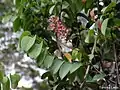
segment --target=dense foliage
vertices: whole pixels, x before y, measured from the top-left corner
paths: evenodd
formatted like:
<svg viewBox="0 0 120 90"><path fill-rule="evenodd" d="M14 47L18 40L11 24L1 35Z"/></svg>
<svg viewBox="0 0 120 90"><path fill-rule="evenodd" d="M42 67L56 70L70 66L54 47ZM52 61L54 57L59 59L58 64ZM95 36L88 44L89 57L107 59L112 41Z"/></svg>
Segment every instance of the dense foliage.
<svg viewBox="0 0 120 90"><path fill-rule="evenodd" d="M102 86L106 86L106 87L110 84L117 87L119 87L120 80L118 68L119 60L119 53L120 45L119 47L120 37L120 5L119 0L61 0L22 0L16 0L15 4L15 8L16 8L14 12L16 13L14 22L13 23L14 27L14 31L18 31L20 30L24 31L21 36L19 42L19 50L23 51L28 54L28 56L36 60L38 66L46 69L47 71L42 77L43 79L48 78L48 82L52 89L57 90L86 90L92 89L96 90L102 88ZM111 80L111 77L116 73L115 81Z"/></svg>

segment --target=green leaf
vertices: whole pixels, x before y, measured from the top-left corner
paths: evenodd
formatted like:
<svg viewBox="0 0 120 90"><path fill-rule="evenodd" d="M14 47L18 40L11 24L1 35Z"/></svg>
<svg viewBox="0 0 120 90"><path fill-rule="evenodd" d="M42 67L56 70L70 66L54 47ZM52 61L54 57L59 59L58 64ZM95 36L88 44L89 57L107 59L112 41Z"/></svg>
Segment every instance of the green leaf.
<svg viewBox="0 0 120 90"><path fill-rule="evenodd" d="M15 19L13 23L13 26L14 32L18 31L21 25L21 19L19 17Z"/></svg>
<svg viewBox="0 0 120 90"><path fill-rule="evenodd" d="M72 73L76 71L81 65L82 67L82 63L73 63L71 69L70 68L70 73Z"/></svg>
<svg viewBox="0 0 120 90"><path fill-rule="evenodd" d="M116 18L113 19L113 20L116 26L120 26L120 19Z"/></svg>
<svg viewBox="0 0 120 90"><path fill-rule="evenodd" d="M104 78L105 76L105 74L97 74L93 77L92 81L96 81Z"/></svg>
<svg viewBox="0 0 120 90"><path fill-rule="evenodd" d="M93 0L86 0L86 7L87 9L90 8L93 2Z"/></svg>
<svg viewBox="0 0 120 90"><path fill-rule="evenodd" d="M79 78L75 76L77 76L77 69L75 72L71 73L68 75L69 81L71 83L72 83L77 79L75 78Z"/></svg>
<svg viewBox="0 0 120 90"><path fill-rule="evenodd" d="M57 90L57 87L60 85L57 85L53 87L53 90Z"/></svg>
<svg viewBox="0 0 120 90"><path fill-rule="evenodd" d="M21 1L22 0L15 0L15 4L17 8L20 7Z"/></svg>
<svg viewBox="0 0 120 90"><path fill-rule="evenodd" d="M10 74L11 85L14 90L17 86L20 79L20 76L17 74L12 75Z"/></svg>
<svg viewBox="0 0 120 90"><path fill-rule="evenodd" d="M62 0L52 0L53 3L62 2Z"/></svg>
<svg viewBox="0 0 120 90"><path fill-rule="evenodd" d="M27 36L32 34L28 31L24 31L20 37L20 42L24 36Z"/></svg>
<svg viewBox="0 0 120 90"><path fill-rule="evenodd" d="M21 42L22 38L26 36L30 35L32 34L28 31L24 31L20 37L19 40L19 44L17 50L20 50L21 46Z"/></svg>
<svg viewBox="0 0 120 90"><path fill-rule="evenodd" d="M60 11L61 7L60 9L61 5L61 2L57 2L55 5L54 15L55 13L55 15L59 15Z"/></svg>
<svg viewBox="0 0 120 90"><path fill-rule="evenodd" d="M46 68L48 68L53 64L54 56L49 55L48 54L44 60L44 64Z"/></svg>
<svg viewBox="0 0 120 90"><path fill-rule="evenodd" d="M46 78L50 76L48 75L52 74L48 71L49 72L45 72L41 77L41 79L45 79Z"/></svg>
<svg viewBox="0 0 120 90"><path fill-rule="evenodd" d="M107 7L105 7L101 10L102 14L103 12L104 14Z"/></svg>
<svg viewBox="0 0 120 90"><path fill-rule="evenodd" d="M41 53L38 58L37 60L38 66L41 66L41 63L42 65L47 54L48 49L46 48L44 49L42 49Z"/></svg>
<svg viewBox="0 0 120 90"><path fill-rule="evenodd" d="M111 9L116 6L116 3L115 2L111 2L107 7L104 12L105 13L111 11L109 10L113 10Z"/></svg>
<svg viewBox="0 0 120 90"><path fill-rule="evenodd" d="M63 2L62 3L62 9L64 9L68 8L69 4L69 3L65 1Z"/></svg>
<svg viewBox="0 0 120 90"><path fill-rule="evenodd" d="M77 57L78 53L78 49L77 48L73 50L72 53L72 58L74 61Z"/></svg>
<svg viewBox="0 0 120 90"><path fill-rule="evenodd" d="M61 66L64 62L64 61L56 59L55 59L53 64L52 69L53 74L56 74L60 68Z"/></svg>
<svg viewBox="0 0 120 90"><path fill-rule="evenodd" d="M93 82L92 77L88 74L86 78L86 82Z"/></svg>
<svg viewBox="0 0 120 90"><path fill-rule="evenodd" d="M68 3L69 3L70 6L72 3L72 1L71 0L63 0L63 2L66 1Z"/></svg>
<svg viewBox="0 0 120 90"><path fill-rule="evenodd" d="M29 36L26 36L22 38L21 43L21 49L27 51L32 47L35 42L36 38L36 34L33 38Z"/></svg>
<svg viewBox="0 0 120 90"><path fill-rule="evenodd" d="M1 82L4 76L4 73L0 71L0 82Z"/></svg>
<svg viewBox="0 0 120 90"><path fill-rule="evenodd" d="M28 51L28 55L32 58L36 59L40 54L42 49L43 44L43 40L40 44L36 44L32 46L32 48Z"/></svg>
<svg viewBox="0 0 120 90"><path fill-rule="evenodd" d="M106 33L106 31L108 23L109 18L108 18L104 20L101 27L101 31L104 36Z"/></svg>
<svg viewBox="0 0 120 90"><path fill-rule="evenodd" d="M77 7L75 2L74 1L71 5L71 10L74 14L77 13Z"/></svg>
<svg viewBox="0 0 120 90"><path fill-rule="evenodd" d="M1 61L0 64L0 72L4 73L5 69L4 71L4 65Z"/></svg>
<svg viewBox="0 0 120 90"><path fill-rule="evenodd" d="M82 56L83 56L82 52L78 52L77 57L80 62L82 60Z"/></svg>
<svg viewBox="0 0 120 90"><path fill-rule="evenodd" d="M3 87L3 90L10 90L10 81L8 77L3 77L2 83Z"/></svg>
<svg viewBox="0 0 120 90"><path fill-rule="evenodd" d="M6 23L9 22L9 21L12 17L12 15L5 15L2 19L2 23Z"/></svg>
<svg viewBox="0 0 120 90"><path fill-rule="evenodd" d="M60 78L62 79L67 75L70 70L72 66L70 63L66 62L64 63L63 63L60 69L59 74Z"/></svg>
<svg viewBox="0 0 120 90"><path fill-rule="evenodd" d="M49 13L52 14L54 10L55 6L54 4L49 10Z"/></svg>
<svg viewBox="0 0 120 90"><path fill-rule="evenodd" d="M28 2L28 0L21 0L21 4L24 5L24 3Z"/></svg>
<svg viewBox="0 0 120 90"><path fill-rule="evenodd" d="M83 6L82 1L80 0L75 0L74 3L75 1L77 11L78 13L82 10Z"/></svg>
<svg viewBox="0 0 120 90"><path fill-rule="evenodd" d="M0 82L2 82L4 75L4 65L1 61L0 63Z"/></svg>
<svg viewBox="0 0 120 90"><path fill-rule="evenodd" d="M87 55L89 56L89 60L92 60L94 57L94 55L92 54Z"/></svg>
<svg viewBox="0 0 120 90"><path fill-rule="evenodd" d="M77 74L79 75L77 75L80 80L83 81L84 79L85 71L86 71L84 66L82 66L77 70Z"/></svg>
<svg viewBox="0 0 120 90"><path fill-rule="evenodd" d="M93 43L94 41L94 30L90 30L89 29L88 34L86 37L85 42L88 43Z"/></svg>

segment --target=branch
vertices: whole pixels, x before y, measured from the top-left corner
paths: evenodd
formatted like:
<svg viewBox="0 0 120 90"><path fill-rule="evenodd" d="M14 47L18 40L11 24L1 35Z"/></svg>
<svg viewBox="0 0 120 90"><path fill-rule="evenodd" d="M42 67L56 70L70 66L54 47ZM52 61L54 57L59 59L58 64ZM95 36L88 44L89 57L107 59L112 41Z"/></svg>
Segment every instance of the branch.
<svg viewBox="0 0 120 90"><path fill-rule="evenodd" d="M117 71L117 85L120 86L119 83L120 83L119 76L119 72L117 60L117 56L115 44L113 44L113 48L115 61L116 65L115 64Z"/></svg>
<svg viewBox="0 0 120 90"><path fill-rule="evenodd" d="M91 65L92 64L89 64L86 70L86 71L83 82L82 83L80 87L80 90L82 88L85 82L85 80L89 72ZM97 36L95 36L95 39L93 48L91 52L91 55L94 55L95 48L96 48ZM90 58L90 63L91 63L93 58Z"/></svg>

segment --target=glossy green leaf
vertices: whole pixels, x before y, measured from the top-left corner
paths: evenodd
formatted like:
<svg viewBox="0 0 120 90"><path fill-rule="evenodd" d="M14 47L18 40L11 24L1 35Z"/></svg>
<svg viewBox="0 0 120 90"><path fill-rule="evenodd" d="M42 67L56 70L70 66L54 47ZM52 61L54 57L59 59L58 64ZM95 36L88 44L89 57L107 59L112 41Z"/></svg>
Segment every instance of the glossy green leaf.
<svg viewBox="0 0 120 90"><path fill-rule="evenodd" d="M49 10L49 13L52 14L54 10L55 6L54 4Z"/></svg>
<svg viewBox="0 0 120 90"><path fill-rule="evenodd" d="M8 77L3 77L2 83L3 87L3 90L10 90L10 81Z"/></svg>
<svg viewBox="0 0 120 90"><path fill-rule="evenodd" d="M49 72L45 72L41 77L41 79L45 79L46 78L50 76L48 75L52 74L48 71Z"/></svg>
<svg viewBox="0 0 120 90"><path fill-rule="evenodd" d="M73 63L71 69L70 68L70 73L76 72L75 71L79 68L80 68L81 65L82 67L82 63Z"/></svg>
<svg viewBox="0 0 120 90"><path fill-rule="evenodd" d="M54 15L55 13L55 15L59 15L61 8L61 2L57 2L55 5Z"/></svg>
<svg viewBox="0 0 120 90"><path fill-rule="evenodd" d="M88 34L86 37L85 42L88 43L93 43L94 41L94 30L90 30L89 29Z"/></svg>
<svg viewBox="0 0 120 90"><path fill-rule="evenodd" d="M36 38L36 36L33 37L33 38L29 36L26 36L22 38L21 43L21 49L27 51L32 47L35 42Z"/></svg>
<svg viewBox="0 0 120 90"><path fill-rule="evenodd" d="M4 65L1 61L0 64L0 81L1 83L4 76Z"/></svg>
<svg viewBox="0 0 120 90"><path fill-rule="evenodd" d="M13 26L14 32L18 31L21 25L21 19L19 17L15 19L13 23Z"/></svg>
<svg viewBox="0 0 120 90"><path fill-rule="evenodd" d="M49 49L46 48L44 49L42 49L41 53L38 58L37 60L38 66L41 66L41 63L42 65L47 54L47 50Z"/></svg>
<svg viewBox="0 0 120 90"><path fill-rule="evenodd" d="M93 78L92 80L95 81L102 79L105 77L105 74L96 74Z"/></svg>
<svg viewBox="0 0 120 90"><path fill-rule="evenodd" d="M101 31L104 36L106 33L106 31L108 23L109 18L108 18L104 20L101 27Z"/></svg>
<svg viewBox="0 0 120 90"><path fill-rule="evenodd" d="M42 41L40 44L36 44L32 46L32 48L28 51L28 55L32 58L36 59L40 54L42 49L43 43Z"/></svg>
<svg viewBox="0 0 120 90"><path fill-rule="evenodd" d="M116 6L116 3L115 2L111 2L107 7L104 12L105 13L111 10L112 10L112 8Z"/></svg>
<svg viewBox="0 0 120 90"><path fill-rule="evenodd" d="M82 56L83 56L82 52L79 52L77 55L78 60L81 61L82 60Z"/></svg>
<svg viewBox="0 0 120 90"><path fill-rule="evenodd" d="M64 61L56 59L55 59L53 64L52 69L53 74L56 74L59 70L61 66L64 62Z"/></svg>
<svg viewBox="0 0 120 90"><path fill-rule="evenodd" d="M46 68L48 68L53 64L54 56L49 55L48 54L44 60L44 64Z"/></svg>
<svg viewBox="0 0 120 90"><path fill-rule="evenodd" d="M20 37L19 40L19 45L17 49L18 50L20 50L21 46L21 41L24 36L28 36L32 34L28 31L24 31Z"/></svg>
<svg viewBox="0 0 120 90"><path fill-rule="evenodd" d="M21 41L24 36L27 36L32 34L28 31L24 31L20 37L19 41L20 40Z"/></svg>
<svg viewBox="0 0 120 90"><path fill-rule="evenodd" d="M4 74L4 73L0 71L0 83L2 81Z"/></svg>
<svg viewBox="0 0 120 90"><path fill-rule="evenodd" d="M12 75L10 75L11 85L14 90L17 86L20 79L20 75L16 74Z"/></svg>
<svg viewBox="0 0 120 90"><path fill-rule="evenodd" d="M72 58L74 61L77 57L78 53L78 49L77 48L73 50L72 53Z"/></svg>
<svg viewBox="0 0 120 90"><path fill-rule="evenodd" d="M84 66L81 66L77 71L78 77L82 82L84 79L84 77L86 70Z"/></svg>
<svg viewBox="0 0 120 90"><path fill-rule="evenodd" d="M62 9L67 9L69 7L69 3L65 1L63 2L62 3Z"/></svg>
<svg viewBox="0 0 120 90"><path fill-rule="evenodd" d="M60 78L63 79L69 72L72 66L70 63L66 62L64 63L63 63L60 69L59 74Z"/></svg>
<svg viewBox="0 0 120 90"><path fill-rule="evenodd" d="M91 79L93 78L88 74L86 78L86 82L95 82Z"/></svg>
<svg viewBox="0 0 120 90"><path fill-rule="evenodd" d="M60 85L57 85L53 87L53 90L57 90L57 87Z"/></svg>

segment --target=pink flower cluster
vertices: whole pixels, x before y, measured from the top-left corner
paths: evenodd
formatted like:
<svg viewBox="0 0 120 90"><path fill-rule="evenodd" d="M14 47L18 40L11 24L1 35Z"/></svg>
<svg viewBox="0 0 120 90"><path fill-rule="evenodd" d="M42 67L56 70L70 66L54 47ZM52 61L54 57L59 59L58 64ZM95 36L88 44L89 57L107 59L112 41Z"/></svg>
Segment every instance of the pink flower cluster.
<svg viewBox="0 0 120 90"><path fill-rule="evenodd" d="M50 29L54 31L56 34L58 38L62 39L66 39L67 35L68 35L69 29L64 25L63 24L61 20L60 21L59 17L55 16L51 16L53 17L50 17L49 21L49 25Z"/></svg>

